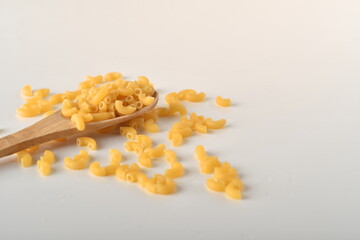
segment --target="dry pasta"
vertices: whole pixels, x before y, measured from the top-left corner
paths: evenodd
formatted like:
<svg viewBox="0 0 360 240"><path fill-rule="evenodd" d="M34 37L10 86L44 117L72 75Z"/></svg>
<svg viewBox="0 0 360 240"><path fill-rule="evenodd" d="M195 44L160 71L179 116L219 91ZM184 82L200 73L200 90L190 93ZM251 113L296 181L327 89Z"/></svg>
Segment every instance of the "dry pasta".
<svg viewBox="0 0 360 240"><path fill-rule="evenodd" d="M157 133L159 132L159 128L157 124L155 123L153 119L150 119L144 122L144 129L148 132L153 133Z"/></svg>
<svg viewBox="0 0 360 240"><path fill-rule="evenodd" d="M97 145L96 141L92 138L88 137L79 137L81 138L77 138L77 145L80 146L87 146L89 150L93 150L92 151L96 150L97 146Z"/></svg>
<svg viewBox="0 0 360 240"><path fill-rule="evenodd" d="M231 100L229 99L224 99L223 97L219 96L217 97L216 98L216 103L218 106L227 107L231 106Z"/></svg>

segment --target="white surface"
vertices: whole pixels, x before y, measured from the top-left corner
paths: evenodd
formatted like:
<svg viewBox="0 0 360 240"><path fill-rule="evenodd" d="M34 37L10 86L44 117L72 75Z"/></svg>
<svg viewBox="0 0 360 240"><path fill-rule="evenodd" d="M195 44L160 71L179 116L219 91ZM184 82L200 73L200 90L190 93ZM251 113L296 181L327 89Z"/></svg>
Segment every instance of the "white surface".
<svg viewBox="0 0 360 240"><path fill-rule="evenodd" d="M57 92L75 88L85 75L93 75L110 71L120 71L131 78L141 75L149 76L162 93L191 87L208 93L208 101L197 104L187 104L189 109L216 118L225 117L229 123L227 128L207 135L191 137L185 145L176 149L189 174L178 180L179 192L172 196L152 196L134 185L121 182L114 178L94 178L86 171L73 172L65 170L61 160L56 163L54 174L46 178L40 177L35 166L23 170L11 157L0 159L0 239L222 239L226 237L230 239L359 239L360 163L359 143L360 37L360 1L176 1L0 1L0 37L1 95L0 135L4 136L33 123L38 119L18 119L14 111L22 102L18 91L23 85L31 83L35 88L48 87ZM223 195L208 191L204 186L207 176L201 175L193 155L195 144L203 144L223 161L228 161L238 168L247 189L243 201L231 201ZM107 150L111 147L121 147L125 140L115 135L97 137L102 150L92 154L97 161L107 162ZM231 97L235 103L230 109L218 109L212 105L216 95ZM60 145L53 148L59 159L79 151L74 144ZM157 142L165 142L166 130L172 122L164 120L161 134L151 134ZM125 153L127 163L135 161L135 154ZM160 161L156 171L163 170L167 165Z"/></svg>

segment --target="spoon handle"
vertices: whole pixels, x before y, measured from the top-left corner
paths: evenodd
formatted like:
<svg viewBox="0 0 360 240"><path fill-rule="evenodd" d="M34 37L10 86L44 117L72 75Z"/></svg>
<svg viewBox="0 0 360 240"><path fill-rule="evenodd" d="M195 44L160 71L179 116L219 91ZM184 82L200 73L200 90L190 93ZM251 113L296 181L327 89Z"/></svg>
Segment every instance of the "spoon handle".
<svg viewBox="0 0 360 240"><path fill-rule="evenodd" d="M73 134L77 132L76 128L72 126L70 121L67 120L60 117L60 113L57 112L45 118L26 128L2 138L0 138L0 158L20 151L39 144L55 139L62 138Z"/></svg>

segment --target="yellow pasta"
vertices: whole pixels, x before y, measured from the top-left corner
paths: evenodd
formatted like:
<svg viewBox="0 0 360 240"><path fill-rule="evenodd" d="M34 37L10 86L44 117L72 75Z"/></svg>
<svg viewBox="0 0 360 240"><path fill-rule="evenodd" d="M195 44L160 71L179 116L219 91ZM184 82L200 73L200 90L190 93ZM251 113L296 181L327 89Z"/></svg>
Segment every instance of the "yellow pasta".
<svg viewBox="0 0 360 240"><path fill-rule="evenodd" d="M144 122L144 129L148 132L153 133L157 133L159 132L159 128L157 124L155 123L153 119L150 119Z"/></svg>
<svg viewBox="0 0 360 240"><path fill-rule="evenodd" d="M99 75L94 77L92 76L86 76L85 80L88 81L92 81L97 84L98 84L102 83L103 79L103 76L101 75Z"/></svg>
<svg viewBox="0 0 360 240"><path fill-rule="evenodd" d="M165 175L167 177L172 178L176 178L180 177L184 175L184 167L179 162L175 161L174 160L171 164L171 168L166 170Z"/></svg>
<svg viewBox="0 0 360 240"><path fill-rule="evenodd" d="M79 131L83 131L85 128L85 122L82 116L82 115L79 114L75 114L71 116L71 122L75 123L76 126ZM90 116L92 117L91 114Z"/></svg>
<svg viewBox="0 0 360 240"><path fill-rule="evenodd" d="M169 163L171 164L172 163L177 161L177 157L175 152L171 150L164 150L165 160Z"/></svg>
<svg viewBox="0 0 360 240"><path fill-rule="evenodd" d="M62 103L64 100L69 99L70 99L70 97L64 94L54 94L56 95L52 95L49 99L50 103L54 105L57 104Z"/></svg>
<svg viewBox="0 0 360 240"><path fill-rule="evenodd" d="M96 141L92 138L88 137L79 137L81 138L77 138L77 145L80 146L87 146L89 150L93 150L92 151L96 150L97 146L97 145Z"/></svg>
<svg viewBox="0 0 360 240"><path fill-rule="evenodd" d="M105 80L106 81L112 81L117 80L122 78L122 74L118 72L112 72L105 74L104 78Z"/></svg>
<svg viewBox="0 0 360 240"><path fill-rule="evenodd" d="M57 111L54 110L50 110L52 111L45 112L43 115L43 117L47 117L51 115Z"/></svg>
<svg viewBox="0 0 360 240"><path fill-rule="evenodd" d="M150 96L146 96L146 94L139 94L138 97L141 103L146 106L152 104L154 101L154 97Z"/></svg>
<svg viewBox="0 0 360 240"><path fill-rule="evenodd" d="M32 165L33 164L33 160L31 154L29 153L25 150L26 151L21 151L17 153L17 157L19 162L21 163L22 167L28 167Z"/></svg>
<svg viewBox="0 0 360 240"><path fill-rule="evenodd" d="M164 144L159 144L157 147L153 148L148 148L144 150L145 153L149 153L151 158L158 158L164 156L165 153L164 152L166 148Z"/></svg>
<svg viewBox="0 0 360 240"><path fill-rule="evenodd" d="M92 101L93 104L98 105L108 94L110 90L107 86L102 86L99 90L94 96L91 101Z"/></svg>
<svg viewBox="0 0 360 240"><path fill-rule="evenodd" d="M43 98L49 95L50 91L49 89L45 88L43 89L41 89L34 91L34 97Z"/></svg>
<svg viewBox="0 0 360 240"><path fill-rule="evenodd" d="M196 94L191 93L185 94L184 99L191 102L199 102L204 101L205 97L206 97L205 93L201 92L202 93L194 93Z"/></svg>
<svg viewBox="0 0 360 240"><path fill-rule="evenodd" d="M122 163L122 155L120 151L115 149L111 149L109 150L110 158L110 164L120 164L121 161Z"/></svg>
<svg viewBox="0 0 360 240"><path fill-rule="evenodd" d="M239 180L240 181L235 180L226 186L225 191L226 195L231 198L238 200L242 199L242 189L243 185L241 181Z"/></svg>
<svg viewBox="0 0 360 240"><path fill-rule="evenodd" d="M161 117L166 117L171 115L169 109L164 107L158 107L160 108L156 108L155 111L156 111L158 116Z"/></svg>
<svg viewBox="0 0 360 240"><path fill-rule="evenodd" d="M143 144L142 144L138 142L125 142L124 145L125 150L128 151L133 151L137 153L138 154L142 153L144 149L144 148Z"/></svg>
<svg viewBox="0 0 360 240"><path fill-rule="evenodd" d="M119 128L121 136L122 135L124 135L130 140L134 140L136 137L137 133L136 129L132 127L127 127L123 126Z"/></svg>
<svg viewBox="0 0 360 240"><path fill-rule="evenodd" d="M22 96L27 97L29 97L33 96L32 89L30 85L28 85L24 86L21 90L21 92Z"/></svg>
<svg viewBox="0 0 360 240"><path fill-rule="evenodd" d="M169 106L169 113L172 115L176 113L179 113L182 117L182 115L186 115L187 113L187 111L185 107L179 103L170 103Z"/></svg>
<svg viewBox="0 0 360 240"><path fill-rule="evenodd" d="M114 116L111 112L103 112L101 113L91 113L91 115L93 118L92 122L93 121L95 122L100 121L107 120L115 117Z"/></svg>
<svg viewBox="0 0 360 240"><path fill-rule="evenodd" d="M219 96L217 97L216 98L216 103L218 106L227 107L231 106L231 100L229 99L224 99L223 97Z"/></svg>
<svg viewBox="0 0 360 240"><path fill-rule="evenodd" d="M122 115L127 115L132 113L136 111L136 107L126 106L124 106L122 101L118 100L115 103L115 107L117 112Z"/></svg>
<svg viewBox="0 0 360 240"><path fill-rule="evenodd" d="M201 133L206 133L208 132L207 125L203 124L202 122L198 120L197 122L196 120L195 127L196 132Z"/></svg>
<svg viewBox="0 0 360 240"><path fill-rule="evenodd" d="M101 167L99 162L95 161L90 164L89 169L92 174L96 176L106 176L106 171L104 167Z"/></svg>
<svg viewBox="0 0 360 240"><path fill-rule="evenodd" d="M197 156L197 159L201 161L206 159L207 156L205 150L204 146L200 145L198 145L197 147L196 145L195 152Z"/></svg>
<svg viewBox="0 0 360 240"><path fill-rule="evenodd" d="M171 140L173 146L176 147L182 145L183 141L183 136L178 132L174 132L170 131L168 136L169 140Z"/></svg>
<svg viewBox="0 0 360 240"><path fill-rule="evenodd" d="M64 159L64 163L67 168L74 170L80 170L86 168L90 159L89 160L89 156L87 152L83 150L81 150L79 155L75 155L73 159L72 159L69 157L65 157Z"/></svg>
<svg viewBox="0 0 360 240"><path fill-rule="evenodd" d="M224 192L226 187L226 183L225 181L220 179L221 180L212 179L214 178L209 178L206 183L207 187L212 190L215 191L220 192Z"/></svg>
<svg viewBox="0 0 360 240"><path fill-rule="evenodd" d="M179 104L180 102L180 100L177 93L176 92L172 92L172 93L167 94L165 98L166 103L170 105L171 104Z"/></svg>
<svg viewBox="0 0 360 240"><path fill-rule="evenodd" d="M148 192L156 194L171 194L175 192L176 191L176 187L175 183L171 178L158 174L156 174L153 178L149 179L146 179L144 186L144 187Z"/></svg>
<svg viewBox="0 0 360 240"><path fill-rule="evenodd" d="M152 166L152 160L150 154L151 153L145 152L144 152L140 154L138 158L138 162L143 166L149 168L153 167Z"/></svg>
<svg viewBox="0 0 360 240"><path fill-rule="evenodd" d="M142 118L135 118L133 119L132 119L128 122L128 126L136 129L140 129L144 127L144 119Z"/></svg>
<svg viewBox="0 0 360 240"><path fill-rule="evenodd" d="M18 115L22 117L33 117L38 115L42 113L41 112L40 108L36 105L25 105L25 104L16 110L17 114Z"/></svg>
<svg viewBox="0 0 360 240"><path fill-rule="evenodd" d="M116 171L116 176L120 179L126 181L127 179L127 175L132 172L140 172L140 167L135 163L130 164L132 165L123 165L119 166L117 170Z"/></svg>
<svg viewBox="0 0 360 240"><path fill-rule="evenodd" d="M185 96L188 94L197 94L197 92L195 90L191 89L185 89L183 90L178 92L177 95L179 98L179 99L184 100L185 100Z"/></svg>
<svg viewBox="0 0 360 240"><path fill-rule="evenodd" d="M152 146L152 141L150 137L145 135L136 135L136 139L139 143L143 144L144 149L148 148Z"/></svg>
<svg viewBox="0 0 360 240"><path fill-rule="evenodd" d="M48 150L46 150L45 149L44 154L41 158L40 156L40 160L42 160L48 162L50 164L54 163L55 161L55 156L53 152Z"/></svg>
<svg viewBox="0 0 360 240"><path fill-rule="evenodd" d="M202 173L206 174L213 173L215 168L221 165L221 164L217 157L209 156L204 159L205 160L200 161L200 168Z"/></svg>
<svg viewBox="0 0 360 240"><path fill-rule="evenodd" d="M39 172L42 176L46 176L50 175L52 171L51 167L49 163L43 160L38 160L37 163L37 165Z"/></svg>
<svg viewBox="0 0 360 240"><path fill-rule="evenodd" d="M208 118L204 121L206 121L206 124L208 128L213 129L218 129L222 128L226 125L226 121L225 119L221 119L217 121L214 121L210 118Z"/></svg>

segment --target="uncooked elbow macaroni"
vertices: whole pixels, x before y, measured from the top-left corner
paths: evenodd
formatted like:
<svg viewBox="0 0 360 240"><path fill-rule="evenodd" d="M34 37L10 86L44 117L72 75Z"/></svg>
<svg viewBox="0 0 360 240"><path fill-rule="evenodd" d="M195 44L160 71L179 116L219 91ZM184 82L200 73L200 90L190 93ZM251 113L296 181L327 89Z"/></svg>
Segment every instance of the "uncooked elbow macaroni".
<svg viewBox="0 0 360 240"><path fill-rule="evenodd" d="M92 138L88 137L81 137L77 138L77 145L80 146L87 146L89 150L93 150L92 151L96 150L97 146L97 145L96 141Z"/></svg>
<svg viewBox="0 0 360 240"><path fill-rule="evenodd" d="M153 119L150 119L144 122L144 129L148 132L153 133L157 133L159 132L159 128L157 124L155 123Z"/></svg>
<svg viewBox="0 0 360 240"><path fill-rule="evenodd" d="M88 164L90 159L88 154L86 151L82 150L81 150L79 155L75 155L73 159L72 159L69 157L65 157L64 159L64 163L67 168L74 170L80 170L86 168Z"/></svg>
<svg viewBox="0 0 360 240"><path fill-rule="evenodd" d="M217 97L216 98L216 104L223 107L227 107L231 106L231 100L229 99L224 99L223 97L219 96Z"/></svg>
<svg viewBox="0 0 360 240"><path fill-rule="evenodd" d="M137 133L136 129L132 127L127 127L123 126L119 128L121 136L122 135L124 135L130 140L134 140L136 137Z"/></svg>

